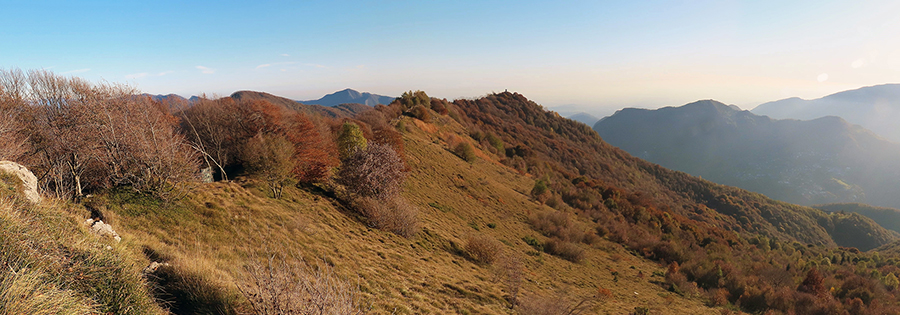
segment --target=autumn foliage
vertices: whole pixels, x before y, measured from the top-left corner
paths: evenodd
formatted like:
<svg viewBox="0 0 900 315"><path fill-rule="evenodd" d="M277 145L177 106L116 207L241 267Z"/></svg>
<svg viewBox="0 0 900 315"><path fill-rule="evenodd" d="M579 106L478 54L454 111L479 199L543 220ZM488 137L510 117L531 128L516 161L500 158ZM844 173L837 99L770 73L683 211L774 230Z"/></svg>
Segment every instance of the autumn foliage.
<svg viewBox="0 0 900 315"><path fill-rule="evenodd" d="M583 240L601 236L623 245L634 253L669 266L664 285L676 294L707 297L710 305L737 307L749 314L900 314L894 290L900 259L837 246L851 241L862 244L864 240L846 240L833 233L841 218L812 209L776 202L756 194L725 186L717 185L637 159L605 143L588 126L564 119L515 93L500 93L473 100L456 100L447 107L458 113L458 121L465 125L482 148L505 151L500 162L538 179L531 194L553 208L555 212L533 214L530 221L533 227L551 239L541 246L545 251L577 261L577 249L591 243ZM865 228L874 241L882 233L880 227L860 221L856 226Z"/></svg>
<svg viewBox="0 0 900 315"><path fill-rule="evenodd" d="M64 197L81 196L85 190L103 189L114 186L128 186L166 198L176 197L183 193L186 185L196 179L196 155L178 131L177 120L166 107L145 97L137 96L136 91L126 86L107 84L93 84L78 78L63 77L44 70L24 72L20 70L1 71L0 101L4 109L4 117L0 122L12 126L6 128L12 135L0 148L14 158L17 152L21 160L39 176L39 183L45 192ZM20 143L21 139L28 139L27 144Z"/></svg>
<svg viewBox="0 0 900 315"><path fill-rule="evenodd" d="M324 119L314 120L302 113L259 100L239 101L229 97L216 99L201 98L193 103L175 101L157 102L128 86L111 84L94 84L78 78L70 78L43 71L0 70L0 137L0 158L17 160L29 166L39 178L39 183L43 191L62 197L80 197L87 192L123 186L154 194L165 199L178 198L190 185L198 180L201 167L213 170L219 179L228 179L230 175L245 170L260 174L271 183L275 195L285 179L274 179L273 174L284 174L284 169L288 164L290 179L303 183L322 181L331 177L331 169L338 164L335 147ZM288 152L287 160L276 163L261 157L276 157L281 161Z"/></svg>

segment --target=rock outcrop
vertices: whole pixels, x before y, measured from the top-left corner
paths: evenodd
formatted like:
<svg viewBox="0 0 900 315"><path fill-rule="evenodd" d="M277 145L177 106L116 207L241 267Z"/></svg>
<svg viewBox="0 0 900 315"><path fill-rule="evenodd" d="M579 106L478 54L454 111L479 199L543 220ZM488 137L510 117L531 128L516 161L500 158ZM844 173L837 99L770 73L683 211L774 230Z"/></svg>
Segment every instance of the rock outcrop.
<svg viewBox="0 0 900 315"><path fill-rule="evenodd" d="M98 235L102 236L106 236L110 237L114 239L118 242L121 241L121 237L114 231L111 225L105 223L101 220L87 219L84 223L89 226L92 232Z"/></svg>
<svg viewBox="0 0 900 315"><path fill-rule="evenodd" d="M22 182L22 192L27 200L33 203L40 203L42 199L38 191L37 184L37 179L35 175L24 166L15 162L7 161L0 161L0 172L3 172L17 176Z"/></svg>

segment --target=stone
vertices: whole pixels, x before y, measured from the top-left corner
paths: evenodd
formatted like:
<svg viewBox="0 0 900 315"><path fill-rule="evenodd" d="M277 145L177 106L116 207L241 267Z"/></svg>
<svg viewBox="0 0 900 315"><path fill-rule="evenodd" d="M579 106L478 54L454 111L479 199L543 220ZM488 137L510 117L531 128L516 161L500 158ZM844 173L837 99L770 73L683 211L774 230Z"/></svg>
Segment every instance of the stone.
<svg viewBox="0 0 900 315"><path fill-rule="evenodd" d="M34 204L40 203L42 199L39 193L37 186L38 182L36 176L24 166L15 162L9 161L0 161L0 172L3 172L15 175L22 181L22 192L28 201Z"/></svg>
<svg viewBox="0 0 900 315"><path fill-rule="evenodd" d="M159 268L165 266L169 266L169 263L163 263L155 262L156 261L152 262L148 266L143 269L143 274L147 275L150 274L155 273L158 269Z"/></svg>
<svg viewBox="0 0 900 315"><path fill-rule="evenodd" d="M98 235L111 237L117 241L117 242L121 242L121 237L114 231L111 225L105 223L101 220L94 221L93 219L86 219L85 224L90 226L92 232Z"/></svg>

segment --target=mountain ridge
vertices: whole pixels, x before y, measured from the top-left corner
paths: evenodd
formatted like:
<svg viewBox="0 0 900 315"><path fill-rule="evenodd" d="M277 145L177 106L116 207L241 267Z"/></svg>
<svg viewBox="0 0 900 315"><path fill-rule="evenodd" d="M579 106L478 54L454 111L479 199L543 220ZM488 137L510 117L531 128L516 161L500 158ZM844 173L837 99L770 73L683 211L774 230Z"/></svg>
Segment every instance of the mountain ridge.
<svg viewBox="0 0 900 315"><path fill-rule="evenodd" d="M319 105L332 107L337 105L353 103L362 104L373 107L380 104L385 105L390 104L396 97L392 97L374 94L367 92L361 92L348 88L324 96L316 100L298 101L304 104L313 105Z"/></svg>
<svg viewBox="0 0 900 315"><path fill-rule="evenodd" d="M667 107L656 110L624 109L598 122L594 127L603 139L637 156L673 169L687 172L719 183L740 187L765 194L776 199L807 205L840 202L869 202L879 206L898 207L900 200L892 196L900 192L894 191L896 170L900 165L893 161L900 159L900 145L889 142L866 129L850 123L839 117L827 116L807 121L774 119L712 101L700 101L677 107Z"/></svg>
<svg viewBox="0 0 900 315"><path fill-rule="evenodd" d="M860 125L893 142L900 143L900 125L894 123L900 119L900 84L882 84L834 93L821 98L808 100L795 97L759 104L752 112L759 115L765 115L777 119L792 119L807 120L827 116L838 116L851 123Z"/></svg>

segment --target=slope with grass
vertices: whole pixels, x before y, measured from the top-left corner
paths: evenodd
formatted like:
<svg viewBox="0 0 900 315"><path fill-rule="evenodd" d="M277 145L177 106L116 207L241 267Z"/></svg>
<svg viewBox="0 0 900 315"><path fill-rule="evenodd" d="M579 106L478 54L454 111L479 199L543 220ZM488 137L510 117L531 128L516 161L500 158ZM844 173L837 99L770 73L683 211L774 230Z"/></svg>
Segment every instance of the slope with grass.
<svg viewBox="0 0 900 315"><path fill-rule="evenodd" d="M586 298L592 310L619 315L643 306L661 313L667 310L705 314L717 313L696 297L686 298L671 292L662 284L663 266L633 255L614 242L602 241L584 247L586 253L580 263L574 263L536 250L522 239L546 240L529 225L529 214L553 210L531 200L528 194L534 180L496 162L482 152L477 153L485 158L470 164L452 154L447 139L465 130L447 116L432 125L405 116L407 159L412 172L404 194L418 209L422 229L418 236L409 239L368 227L363 218L339 200L331 197L328 188L286 188L282 200L271 199L262 183L246 178L234 182L206 184L198 188L190 198L179 203L165 204L125 191L116 191L100 197L113 220L135 235L158 259L202 275L204 279L220 279L219 284L234 294L246 278L245 266L258 263L259 259L273 254L288 255L290 261L332 266L335 273L357 286L364 305L371 305L373 313L424 314L468 313L509 314L511 286L505 284L501 263L487 264L474 260L465 248L470 237L481 235L500 240L503 259L521 262L524 280L521 284L520 301L554 298L558 292L565 292L564 306L569 307Z"/></svg>
<svg viewBox="0 0 900 315"><path fill-rule="evenodd" d="M90 215L83 207L47 198L39 204L31 204L18 192L21 182L17 177L0 172L0 270L0 314L165 314L152 295L153 288L141 274L147 260L130 250L135 244L134 239L126 238L120 243L109 237L102 237L94 234L81 222Z"/></svg>
<svg viewBox="0 0 900 315"><path fill-rule="evenodd" d="M164 204L122 189L99 197L113 219L142 240L146 253L177 268L181 280L182 296L171 303L179 308L227 306L231 313L247 310L249 306L234 295L248 282L247 267L258 266L274 255L298 264L332 268L338 277L353 284L363 306L375 313L508 313L513 300L520 314L535 314L541 306L556 305L557 310L575 307L583 299L591 312L616 314L649 311L653 313L717 313L711 306L723 306L751 312L767 311L811 313L829 309L851 309L845 291L834 291L835 300L814 300L820 292L797 287L804 274L823 275L820 280L849 292L854 284L844 274L859 267L885 274L898 272L895 259L836 247L840 245L867 249L894 241L897 237L864 217L835 214L774 201L757 194L715 184L639 160L601 141L587 126L555 116L518 94L502 93L475 100L458 100L449 105L448 117L431 112L429 122L401 115L391 123L402 131L406 160L411 171L403 196L418 208L421 231L411 239L368 227L367 220L341 198L341 188L330 184L286 188L280 201L269 197L263 183L246 177L233 182L205 184L182 202ZM895 300L894 295L879 285L864 291L883 300ZM464 160L451 152L462 143L470 143L474 156ZM892 304L869 305L869 310L887 310ZM212 287L221 289L216 295L198 296ZM494 146L485 134L502 140L501 146ZM557 292L566 292L559 304Z"/></svg>

